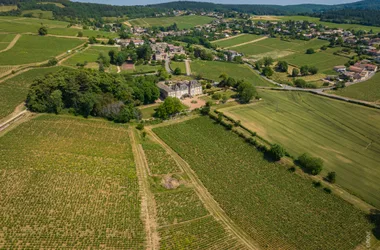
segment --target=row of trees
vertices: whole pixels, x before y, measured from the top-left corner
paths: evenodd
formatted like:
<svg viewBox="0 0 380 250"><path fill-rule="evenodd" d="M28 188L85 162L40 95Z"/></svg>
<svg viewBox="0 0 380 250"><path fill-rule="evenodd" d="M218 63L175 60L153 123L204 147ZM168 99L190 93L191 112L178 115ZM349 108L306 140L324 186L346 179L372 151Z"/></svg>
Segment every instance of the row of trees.
<svg viewBox="0 0 380 250"><path fill-rule="evenodd" d="M156 76L134 77L111 74L98 71L81 69L77 70L69 69L64 69L56 73L47 75L45 77L37 79L31 86L27 97L26 104L31 111L37 112L60 113L64 110L86 117L90 115L102 117L119 122L127 122L132 119L141 119L140 111L135 107L141 104L146 104L153 103L159 96L159 90L155 84L157 80Z"/></svg>

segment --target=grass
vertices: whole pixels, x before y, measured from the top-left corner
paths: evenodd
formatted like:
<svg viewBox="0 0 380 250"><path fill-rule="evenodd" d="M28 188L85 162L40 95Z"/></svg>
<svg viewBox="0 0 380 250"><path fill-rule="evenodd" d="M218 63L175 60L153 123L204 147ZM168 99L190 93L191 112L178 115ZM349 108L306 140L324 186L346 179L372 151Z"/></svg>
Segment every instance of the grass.
<svg viewBox="0 0 380 250"><path fill-rule="evenodd" d="M192 168L215 199L234 222L264 248L277 249L353 249L363 241L363 236L370 227L363 213L333 194L327 194L322 190L313 187L311 180L303 178L296 174L288 172L286 168L275 163L268 162L261 153L233 133L216 124L207 117L201 117L180 123L153 129L153 131L181 156ZM171 230L172 235L176 236L175 231Z"/></svg>
<svg viewBox="0 0 380 250"><path fill-rule="evenodd" d="M142 144L148 163L150 169L150 173L153 175L158 175L162 174L175 173L180 172L180 170L173 158L159 145L155 143L148 139L145 139Z"/></svg>
<svg viewBox="0 0 380 250"><path fill-rule="evenodd" d="M270 86L272 84L262 78L255 72L246 65L244 64L236 64L224 62L210 61L205 61L197 60L191 62L191 66L192 74L195 75L201 74L204 78L219 82L220 80L219 76L223 73L225 73L229 76L234 78L237 80L244 80L253 84L257 86Z"/></svg>
<svg viewBox="0 0 380 250"><path fill-rule="evenodd" d="M309 41L296 40L286 41L282 40L278 38L269 38L254 43L236 47L233 49L253 58L257 58L261 54L274 57L272 58L277 58L285 56L291 54L295 52L303 52L307 50L305 49L312 48L319 48L324 45L328 44L328 42L321 40L314 39Z"/></svg>
<svg viewBox="0 0 380 250"><path fill-rule="evenodd" d="M0 12L6 12L14 10L17 10L18 9L17 5L4 5L0 6Z"/></svg>
<svg viewBox="0 0 380 250"><path fill-rule="evenodd" d="M228 109L221 109L224 113L242 122L242 124L255 131L261 136L273 143L278 143L284 146L289 153L296 157L306 152L323 159L324 163L324 170L321 175L325 175L330 171L335 171L337 175L337 183L375 206L380 208L380 187L378 183L380 176L378 169L380 158L380 111L374 109L300 92L287 92L263 91L258 91L264 101L252 105L238 106Z"/></svg>
<svg viewBox="0 0 380 250"><path fill-rule="evenodd" d="M98 59L100 53L102 53L107 56L109 51L112 50L118 51L119 49L118 47L100 46L92 46L87 49L82 51L76 52L76 54L70 57L70 58L63 62L63 65L74 67L79 63L83 64L85 62L91 63L95 63Z"/></svg>
<svg viewBox="0 0 380 250"><path fill-rule="evenodd" d="M23 16L26 15L32 15L32 17L43 19L53 19L53 12L51 11L45 11L37 9L35 10L26 10L22 11L21 15Z"/></svg>
<svg viewBox="0 0 380 250"><path fill-rule="evenodd" d="M16 36L13 34L0 34L0 50L1 50L5 49L14 38Z"/></svg>
<svg viewBox="0 0 380 250"><path fill-rule="evenodd" d="M181 69L181 73L184 74L186 74L186 67L185 62L179 62L171 61L170 64L171 69L174 70L178 67L179 68Z"/></svg>
<svg viewBox="0 0 380 250"><path fill-rule="evenodd" d="M26 72L20 74L0 83L0 120L13 112L16 107L23 102L26 98L28 93L29 87L33 82L36 78L42 77L46 74L50 73L55 72L61 69L63 67L53 67L49 68L32 69Z"/></svg>
<svg viewBox="0 0 380 250"><path fill-rule="evenodd" d="M60 8L65 8L65 7L62 3L50 2L41 2L36 4L40 4L45 5L47 4L51 4L56 6Z"/></svg>
<svg viewBox="0 0 380 250"><path fill-rule="evenodd" d="M22 248L86 248L145 249L145 239L144 226L141 220L139 188L128 132L125 126L101 120L93 120L70 116L42 115L23 124L0 137L0 171L1 175L0 198L1 203L0 220L2 227L2 247L7 249Z"/></svg>
<svg viewBox="0 0 380 250"><path fill-rule="evenodd" d="M152 73L157 72L161 67L162 69L162 65L155 65L155 66L147 64L148 65L141 64L140 65L136 65L135 68L134 73Z"/></svg>
<svg viewBox="0 0 380 250"><path fill-rule="evenodd" d="M255 35L251 34L244 34L239 36L233 37L228 38L230 39L223 39L219 41L213 41L214 44L221 47L228 47L243 43L248 42L261 38L262 36Z"/></svg>
<svg viewBox="0 0 380 250"><path fill-rule="evenodd" d="M320 51L322 52L317 52L313 54L307 54L303 52L296 53L285 57L281 59L289 63L289 64L297 66L299 68L304 65L315 66L319 69L319 73L328 74L337 74L333 70L333 66L343 65L348 62L348 58L341 56L331 54L333 53L326 52Z"/></svg>
<svg viewBox="0 0 380 250"><path fill-rule="evenodd" d="M336 91L332 91L333 94L337 94L338 95L356 99L372 102L380 103L380 74L378 73L370 79L364 82L359 83L340 89Z"/></svg>
<svg viewBox="0 0 380 250"><path fill-rule="evenodd" d="M16 65L33 63L42 62L59 55L83 43L83 41L75 39L62 38L52 37L46 37L31 35L23 35L17 42L13 48L7 51L0 53L0 65Z"/></svg>
<svg viewBox="0 0 380 250"><path fill-rule="evenodd" d="M201 25L209 23L215 19L205 16L189 15L187 16L166 17L148 18L143 18L133 19L129 20L130 23L135 26L147 27L160 26L164 26L164 27L172 25L176 23L179 29L189 29L198 25Z"/></svg>
<svg viewBox="0 0 380 250"><path fill-rule="evenodd" d="M139 108L142 113L142 117L143 119L147 119L152 118L155 112L155 109L160 105L156 104L158 105L150 105L147 107L142 106Z"/></svg>

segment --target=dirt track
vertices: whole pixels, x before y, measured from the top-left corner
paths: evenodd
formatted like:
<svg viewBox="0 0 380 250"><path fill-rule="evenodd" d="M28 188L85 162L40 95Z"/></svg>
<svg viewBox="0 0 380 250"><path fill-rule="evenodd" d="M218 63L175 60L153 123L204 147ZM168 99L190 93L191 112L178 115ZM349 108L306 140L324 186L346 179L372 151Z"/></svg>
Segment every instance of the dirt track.
<svg viewBox="0 0 380 250"><path fill-rule="evenodd" d="M268 38L266 35L265 37L264 37L257 39L247 42L231 46L224 48L227 49L233 48L249 44L258 42L264 40Z"/></svg>
<svg viewBox="0 0 380 250"><path fill-rule="evenodd" d="M8 50L9 50L14 47L14 46L17 42L21 36L20 34L17 34L12 41L8 44L7 48L4 49L0 51L0 53L4 52Z"/></svg>

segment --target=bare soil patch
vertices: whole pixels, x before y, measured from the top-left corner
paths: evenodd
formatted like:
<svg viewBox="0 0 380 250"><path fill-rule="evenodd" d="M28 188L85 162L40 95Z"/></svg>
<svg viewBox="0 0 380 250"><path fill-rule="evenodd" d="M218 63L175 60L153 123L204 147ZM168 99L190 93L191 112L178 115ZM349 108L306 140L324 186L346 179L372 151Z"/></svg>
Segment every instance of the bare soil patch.
<svg viewBox="0 0 380 250"><path fill-rule="evenodd" d="M206 101L199 98L199 96L195 96L197 97L190 98L186 98L180 101L185 105L188 106L190 110L194 110L195 109L200 108L206 104Z"/></svg>
<svg viewBox="0 0 380 250"><path fill-rule="evenodd" d="M121 66L122 70L134 70L135 68L135 67L133 63L125 63Z"/></svg>

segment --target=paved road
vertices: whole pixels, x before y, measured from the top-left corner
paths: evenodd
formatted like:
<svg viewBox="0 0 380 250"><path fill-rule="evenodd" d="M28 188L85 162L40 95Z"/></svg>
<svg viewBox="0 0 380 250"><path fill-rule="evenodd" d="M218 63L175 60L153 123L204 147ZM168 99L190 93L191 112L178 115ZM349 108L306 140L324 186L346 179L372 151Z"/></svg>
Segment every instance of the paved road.
<svg viewBox="0 0 380 250"><path fill-rule="evenodd" d="M165 61L165 67L166 71L170 74L172 73L172 71L170 67L170 60L169 56L168 56Z"/></svg>
<svg viewBox="0 0 380 250"><path fill-rule="evenodd" d="M190 60L185 60L186 71L186 75L189 76L191 75L191 73Z"/></svg>

